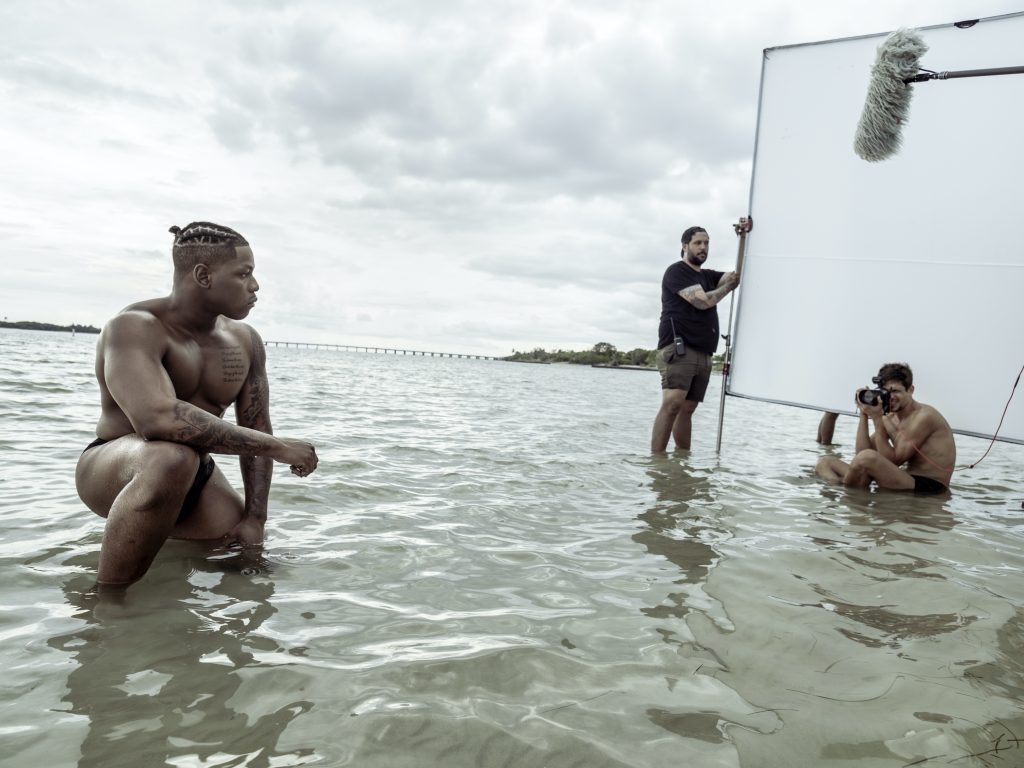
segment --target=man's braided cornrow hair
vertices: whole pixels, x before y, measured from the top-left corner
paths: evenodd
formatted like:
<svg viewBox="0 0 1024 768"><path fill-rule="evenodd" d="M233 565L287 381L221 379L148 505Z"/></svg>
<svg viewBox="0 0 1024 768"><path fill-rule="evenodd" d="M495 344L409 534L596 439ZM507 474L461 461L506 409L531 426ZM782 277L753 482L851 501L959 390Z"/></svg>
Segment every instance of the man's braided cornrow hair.
<svg viewBox="0 0 1024 768"><path fill-rule="evenodd" d="M209 222L192 222L183 229L173 225L169 230L174 236L172 254L176 277L192 271L197 264L204 263L208 264L232 258L236 255L235 248L248 245L248 240L231 228Z"/></svg>

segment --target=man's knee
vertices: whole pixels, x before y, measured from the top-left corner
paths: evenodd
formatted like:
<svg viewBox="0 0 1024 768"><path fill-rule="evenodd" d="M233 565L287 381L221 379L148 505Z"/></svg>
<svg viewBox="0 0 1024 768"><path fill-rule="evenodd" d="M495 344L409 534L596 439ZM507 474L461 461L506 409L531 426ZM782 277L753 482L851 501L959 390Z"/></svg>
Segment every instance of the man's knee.
<svg viewBox="0 0 1024 768"><path fill-rule="evenodd" d="M197 452L187 446L176 443L163 441L148 441L139 448L137 470L132 480L136 507L141 509L160 507L170 500L177 502L183 500L195 477L199 467L200 458Z"/></svg>
<svg viewBox="0 0 1024 768"><path fill-rule="evenodd" d="M857 453L850 463L849 468L843 479L844 484L851 487L868 487L874 479L884 458L875 449L866 449Z"/></svg>
<svg viewBox="0 0 1024 768"><path fill-rule="evenodd" d="M200 459L199 454L190 447L177 443L166 441L146 441L139 449L140 468L142 472L151 473L161 473L171 479L187 478L190 482L198 468Z"/></svg>
<svg viewBox="0 0 1024 768"><path fill-rule="evenodd" d="M877 466L881 457L877 450L871 449L865 449L858 452L851 462L850 467L862 470L869 470Z"/></svg>
<svg viewBox="0 0 1024 768"><path fill-rule="evenodd" d="M674 415L686 406L687 400L686 401L687 391L678 389L663 389L663 400L662 407Z"/></svg>
<svg viewBox="0 0 1024 768"><path fill-rule="evenodd" d="M815 471L818 476L830 482L837 482L846 476L848 468L841 460L833 456L822 456L818 461L815 467Z"/></svg>
<svg viewBox="0 0 1024 768"><path fill-rule="evenodd" d="M680 413L683 413L687 415L692 415L699 405L698 401L686 399L685 394L680 405Z"/></svg>

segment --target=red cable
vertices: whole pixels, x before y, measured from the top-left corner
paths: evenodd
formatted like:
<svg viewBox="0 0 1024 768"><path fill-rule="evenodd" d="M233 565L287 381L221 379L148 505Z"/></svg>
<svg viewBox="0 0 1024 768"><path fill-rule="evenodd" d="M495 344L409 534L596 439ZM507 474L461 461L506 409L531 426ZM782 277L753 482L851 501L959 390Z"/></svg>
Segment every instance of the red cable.
<svg viewBox="0 0 1024 768"><path fill-rule="evenodd" d="M1021 377L1024 372L1024 366L1022 366L1005 406L998 425L988 447L983 455L975 462L971 464L948 468L940 466L923 453L913 441L909 441L916 452L932 465L943 471L954 471L968 469L973 469L985 459L991 450L996 440L1011 401L1020 382Z"/></svg>
<svg viewBox="0 0 1024 768"><path fill-rule="evenodd" d="M997 437L1002 425L1009 406L1018 385L1019 385L1022 374L1024 374L1024 365L1018 375L1004 409L998 425L990 443L984 454L974 463L960 469L966 468L970 469L975 467L988 455Z"/></svg>

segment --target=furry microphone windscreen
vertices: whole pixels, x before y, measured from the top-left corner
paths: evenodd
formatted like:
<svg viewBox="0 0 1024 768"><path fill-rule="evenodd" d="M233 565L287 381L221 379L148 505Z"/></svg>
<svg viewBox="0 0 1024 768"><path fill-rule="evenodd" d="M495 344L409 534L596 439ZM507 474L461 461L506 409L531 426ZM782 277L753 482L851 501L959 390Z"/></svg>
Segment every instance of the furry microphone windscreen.
<svg viewBox="0 0 1024 768"><path fill-rule="evenodd" d="M907 118L912 92L911 85L903 81L918 74L919 59L929 49L918 33L912 30L900 29L893 33L879 46L863 111L857 129L854 141L854 149L862 159L873 162L884 160L899 150L901 143L900 131Z"/></svg>

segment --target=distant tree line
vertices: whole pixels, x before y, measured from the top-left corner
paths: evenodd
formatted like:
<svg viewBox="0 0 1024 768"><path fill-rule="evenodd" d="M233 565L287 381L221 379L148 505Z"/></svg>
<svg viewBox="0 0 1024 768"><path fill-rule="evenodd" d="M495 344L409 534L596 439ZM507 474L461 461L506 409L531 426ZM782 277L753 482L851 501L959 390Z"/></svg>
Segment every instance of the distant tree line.
<svg viewBox="0 0 1024 768"><path fill-rule="evenodd" d="M614 367L621 366L656 367L655 358L656 350L637 348L627 352L620 351L612 344L600 341L589 350L584 351L556 350L550 352L540 347L528 352L513 350L513 354L502 359L510 361L546 363L569 363L587 365L606 365ZM716 355L713 359L716 370L721 368L723 355Z"/></svg>
<svg viewBox="0 0 1024 768"><path fill-rule="evenodd" d="M100 329L90 325L81 325L75 324L62 326L48 323L43 323L28 321L20 321L16 322L0 321L0 328L8 328L24 330L67 332L75 331L81 333L89 333L96 334L100 333Z"/></svg>

